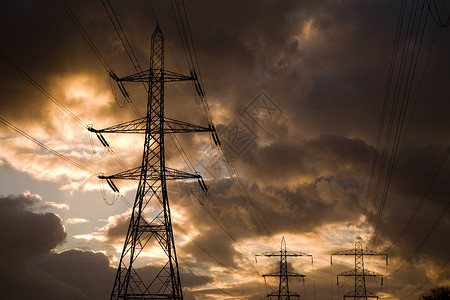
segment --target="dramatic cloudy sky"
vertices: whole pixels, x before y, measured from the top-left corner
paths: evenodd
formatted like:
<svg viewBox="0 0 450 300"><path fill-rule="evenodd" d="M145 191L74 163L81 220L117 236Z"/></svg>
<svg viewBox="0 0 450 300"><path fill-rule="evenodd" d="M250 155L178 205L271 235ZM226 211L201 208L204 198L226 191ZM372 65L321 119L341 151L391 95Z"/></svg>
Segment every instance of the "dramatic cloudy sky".
<svg viewBox="0 0 450 300"><path fill-rule="evenodd" d="M209 106L217 128L252 202L243 199L209 133L178 136L191 163L203 176L216 207L201 194L195 182L172 182L168 185L183 292L186 299L262 299L278 287L275 278L264 280L260 275L278 271L277 258L253 256L261 252L278 251L284 235L288 250L313 254L314 262L302 256L288 260L290 271L307 275L305 281L290 280L290 289L301 294L304 299L338 299L352 289L352 277L341 277L337 287L335 275L353 268L352 256L334 256L330 267L330 253L352 248L359 238L368 249L389 254L389 265L380 257L365 257L365 268L385 275L383 287L380 278L366 280L369 289L386 299L416 299L422 291L437 285L450 285L450 214L450 169L447 160L450 137L450 58L449 27L436 25L448 23L450 5L443 0L427 1L298 0L294 1L186 1L186 9ZM107 299L110 294L131 211L125 202L134 202L136 182L115 182L125 197L111 205L114 195L105 184L105 203L97 177L67 162L0 123L0 284L9 299ZM124 99L108 78L108 73L70 18L61 1L3 1L1 5L1 88L0 117L61 154L95 173L110 174L124 170L110 153L100 160L93 153L87 129L48 98L56 99L83 123L100 128L137 118L130 106L120 107ZM150 38L158 18L166 43L166 69L189 74L189 68L169 1L110 1L141 66L148 69ZM106 62L121 77L135 72L101 1L66 1ZM206 126L202 106L195 101L190 83L166 84L166 116ZM129 169L139 165L142 154L142 136L111 134L106 136L114 152ZM155 272L154 246L141 254L136 266L144 277ZM142 84L125 84L137 109L144 115L147 96ZM167 138L168 166L190 171L171 138ZM237 242L222 230L215 208L220 212ZM92 141L98 157L103 149L94 135Z"/></svg>

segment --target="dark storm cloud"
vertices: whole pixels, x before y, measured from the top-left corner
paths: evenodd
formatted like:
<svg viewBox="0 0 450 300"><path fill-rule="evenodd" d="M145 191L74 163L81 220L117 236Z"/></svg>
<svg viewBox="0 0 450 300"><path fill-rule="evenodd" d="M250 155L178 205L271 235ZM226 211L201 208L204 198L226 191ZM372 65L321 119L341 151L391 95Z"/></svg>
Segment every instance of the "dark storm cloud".
<svg viewBox="0 0 450 300"><path fill-rule="evenodd" d="M446 259L448 255L448 248L431 246L440 243L444 235L450 231L448 213L441 216L448 204L449 187L450 175L447 162L440 170L446 149L439 147L416 147L410 146L403 149L392 185L391 190L386 199L386 210L383 220L381 233L391 242L396 241L395 247L391 248L394 255L398 255L409 258L413 253L408 256L407 252L418 248L429 232L432 232L426 246L421 248L417 255L416 259L426 257L438 264ZM418 210L417 216L409 223L416 210ZM433 233L432 229L435 224L438 224Z"/></svg>
<svg viewBox="0 0 450 300"><path fill-rule="evenodd" d="M27 299L105 299L109 297L116 270L110 266L108 257L101 253L87 252L79 250L69 250L58 253L54 252L54 248L65 241L66 234L59 217L51 213L37 213L32 211L39 206L39 201L31 197L19 196L0 197L0 237L3 245L0 250L0 277L2 281L0 286L4 287L3 296L8 298ZM202 286L205 282L204 278L187 270L181 273L186 288ZM144 277L158 271L150 267L136 268Z"/></svg>
<svg viewBox="0 0 450 300"><path fill-rule="evenodd" d="M217 263L214 258L222 264L217 267L225 266L229 268L239 268L235 260L239 257L239 253L232 247L234 246L230 241L229 237L225 236L222 231L216 229L204 231L194 239L195 243L191 241L181 248L183 255L190 254L194 256L198 265L203 263L217 265Z"/></svg>
<svg viewBox="0 0 450 300"><path fill-rule="evenodd" d="M61 224L61 219L57 216L51 213L41 214L37 214L30 211L30 209L37 201L32 198L21 196L13 196L11 197L0 197L0 204L1 208L0 210L2 226L0 226L0 235L5 241L4 245L9 245L0 248L5 264L9 261L6 257L11 256L18 258L22 255L32 256L46 253L65 240L66 234Z"/></svg>
<svg viewBox="0 0 450 300"><path fill-rule="evenodd" d="M3 27L9 29L2 32L3 52L39 85L69 109L76 110L79 105L87 101L95 105L97 99L80 99L67 97L63 91L65 87L59 80L75 75L89 76L89 81L84 84L89 87L99 87L108 90L109 86L106 72L70 19L63 7L57 2L42 2L28 1L11 3L3 9L5 13L0 22ZM4 118L8 117L12 121L20 121L22 125L28 122L39 122L41 127L49 124L49 108L55 108L53 103L41 93L6 62L1 60L2 72L1 88L4 94L0 103ZM105 27L109 28L109 24L104 22L106 15L98 15L98 10L101 9L100 3L92 4L88 7L82 5L74 7L74 10L85 26L89 26L89 33L92 38L99 46L102 53L108 53L107 58L115 62L116 67L121 63L113 56L118 52L121 46L116 43L114 32L107 31ZM114 103L111 109L109 113L114 113ZM122 114L128 113L122 110Z"/></svg>
<svg viewBox="0 0 450 300"><path fill-rule="evenodd" d="M64 242L66 235L59 217L51 213L42 214L33 212L33 207L38 201L30 197L18 196L10 196L0 198L0 223L2 244L0 257L2 284L5 288L4 297L27 299L102 299L106 297L105 282L109 282L112 275L108 260L103 254L98 254L73 250L61 253L51 252L55 247Z"/></svg>
<svg viewBox="0 0 450 300"><path fill-rule="evenodd" d="M266 184L280 184L284 182L288 182L290 178L304 177L318 178L324 176L329 176L346 177L360 175L366 173L369 167L370 158L373 153L373 149L361 140L355 139L348 139L344 137L327 135L329 136L321 136L316 139L304 141L303 143L293 142L294 141L274 143L270 145L252 148L243 155L242 162L252 177L258 178Z"/></svg>
<svg viewBox="0 0 450 300"><path fill-rule="evenodd" d="M280 108L281 115L260 128L246 118L258 138L235 161L254 198L257 209L275 233L290 231L298 233L313 232L330 223L354 224L363 212L364 196L369 177L400 3L385 1L197 1L187 5L206 90L218 127L225 128L237 116L245 118L244 109L263 89ZM403 227L419 202L447 145L450 135L448 90L449 50L448 27L438 31L430 60L402 152L393 177L382 222L380 238L392 241ZM95 78L93 84L103 91L109 90L105 71L75 28L59 3L27 1L4 4L0 26L9 29L2 32L3 51L53 93L62 95L53 79L73 74L88 74ZM3 94L0 107L5 116L43 126L47 123L47 111L52 104L2 61L1 87ZM68 1L111 67L121 76L134 72L100 3ZM447 166L415 221L394 250L394 258L407 257L415 249L447 203L449 174ZM155 24L147 2L118 3L113 1L122 24L144 68L148 65L149 36ZM257 232L240 197L228 177L207 182L218 206L239 239L255 238ZM190 219L189 225L201 230L198 242L230 268L234 268L239 255L232 247L232 242L198 204L184 207ZM34 255L44 255L64 239L64 232L54 215L36 215L27 210L26 200L14 202L7 200L4 214L29 215L50 232L41 241L39 233L30 238ZM168 3L153 1L170 51L166 51L168 69L177 71L176 65L169 52L173 51L184 69L184 55ZM442 238L448 235L449 224L447 213L415 262L424 264L411 271L424 271L427 261L438 267L448 252L448 242ZM168 108L167 115L202 124L203 120L183 89L173 86L167 88ZM106 274L112 273L101 254L68 251L63 253L47 255L45 273L60 272L52 262L60 259L62 265L69 265L71 260L88 262L93 259ZM119 241L125 235L128 222L124 216L105 232L109 242ZM133 118L130 110L115 110L112 102L109 109L96 113L99 123L106 115L124 120ZM180 136L188 154L195 157L206 140ZM193 243L188 242L180 251L194 255L200 262L209 259L205 253L196 250ZM145 94L130 84L129 88L135 102L142 109L146 100ZM23 241L5 230L1 232L19 248L24 246ZM431 44L432 31L427 29L422 48L426 52ZM67 289L82 298L79 287L88 283L82 282ZM405 280L405 284L417 280L407 272L400 272ZM77 99L63 99L69 106L78 104ZM65 286L72 279L63 276L59 286ZM247 290L257 293L256 289L242 285L241 295ZM171 157L179 156L172 146L167 147ZM416 78L420 78L424 67L422 59ZM317 278L330 278L321 269ZM322 280L318 285L321 294L325 286ZM205 208L214 211L206 202Z"/></svg>

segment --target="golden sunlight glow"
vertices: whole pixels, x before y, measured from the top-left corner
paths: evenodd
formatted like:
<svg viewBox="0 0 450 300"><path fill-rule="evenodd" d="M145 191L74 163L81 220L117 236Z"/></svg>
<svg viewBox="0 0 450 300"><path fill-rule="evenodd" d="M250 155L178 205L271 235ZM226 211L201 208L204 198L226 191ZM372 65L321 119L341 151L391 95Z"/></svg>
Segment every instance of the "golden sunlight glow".
<svg viewBox="0 0 450 300"><path fill-rule="evenodd" d="M295 37L293 38L297 40L299 44L304 44L313 42L315 40L319 37L319 33L317 29L314 25L314 21L316 21L312 18L311 18L305 22L301 28L299 32Z"/></svg>
<svg viewBox="0 0 450 300"><path fill-rule="evenodd" d="M84 234L80 235L74 235L73 238L78 239L83 239L88 241L92 240L105 241L106 239L106 238L100 235L88 234Z"/></svg>
<svg viewBox="0 0 450 300"><path fill-rule="evenodd" d="M302 32L305 39L311 39L316 33L316 31L313 26L313 20L311 19L304 23Z"/></svg>
<svg viewBox="0 0 450 300"><path fill-rule="evenodd" d="M66 220L66 224L73 224L88 223L89 221L89 220L82 218L70 218Z"/></svg>
<svg viewBox="0 0 450 300"><path fill-rule="evenodd" d="M60 85L64 87L64 91L66 99L85 99L89 100L95 97L95 101L96 105L103 105L109 102L111 98L105 97L100 97L98 88L95 84L95 80L91 76L82 74L73 75L60 80Z"/></svg>

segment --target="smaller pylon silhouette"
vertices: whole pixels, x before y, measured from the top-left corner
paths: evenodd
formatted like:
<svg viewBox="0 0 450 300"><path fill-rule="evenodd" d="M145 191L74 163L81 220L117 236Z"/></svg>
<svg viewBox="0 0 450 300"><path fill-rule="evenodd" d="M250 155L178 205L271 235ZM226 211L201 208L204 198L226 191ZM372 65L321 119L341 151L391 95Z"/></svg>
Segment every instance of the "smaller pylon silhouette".
<svg viewBox="0 0 450 300"><path fill-rule="evenodd" d="M351 255L355 257L355 265L354 270L350 270L337 274L337 283L339 286L339 276L354 277L354 290L347 293L343 296L344 299L348 298L352 298L358 300L366 300L369 298L374 298L378 299L379 297L372 292L367 290L365 278L368 277L380 277L383 281L383 275L364 269L364 256L386 256L386 266L388 263L388 255L383 253L363 249L362 243L359 239L355 245L354 249L347 250L335 252L331 254L331 265L332 263L332 255Z"/></svg>
<svg viewBox="0 0 450 300"><path fill-rule="evenodd" d="M291 297L295 297L299 300L300 295L294 292L289 291L288 277L300 277L304 279L305 275L294 273L288 271L287 262L287 257L290 256L296 257L299 256L310 256L313 263L312 255L307 254L300 252L294 252L286 250L286 244L284 235L281 242L281 251L271 252L266 252L259 254L255 255L255 259L258 256L264 256L269 257L276 256L280 257L280 267L279 272L275 273L268 274L262 275L266 280L266 277L279 277L279 287L278 292L273 292L267 295L271 300L273 296L280 300L291 299Z"/></svg>

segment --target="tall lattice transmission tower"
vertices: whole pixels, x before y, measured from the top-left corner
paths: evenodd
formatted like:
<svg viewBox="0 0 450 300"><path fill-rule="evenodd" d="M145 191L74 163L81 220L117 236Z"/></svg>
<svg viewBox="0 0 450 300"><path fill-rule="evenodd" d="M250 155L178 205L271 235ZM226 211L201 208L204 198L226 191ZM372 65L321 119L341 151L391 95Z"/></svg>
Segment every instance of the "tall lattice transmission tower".
<svg viewBox="0 0 450 300"><path fill-rule="evenodd" d="M98 177L106 180L114 191L119 191L112 180L119 179L139 180L139 182L123 249L117 271L110 299L183 299L180 277L175 247L166 181L181 179L198 179L202 188L207 189L199 173L193 174L166 167L164 135L170 133L179 133L209 131L214 131L213 126L203 127L167 118L164 113L164 83L177 81L198 80L195 71L188 76L164 70L164 39L159 24L151 36L151 46L150 69L145 71L121 78L110 72L111 77L123 88L122 82L143 82L148 84L148 93L147 112L145 117L99 130L93 128L89 129L98 135L101 141L105 142L102 133L138 133L145 134L144 147L141 166L114 175ZM136 262L146 246L150 247L159 244L161 248L160 253L152 259L152 266L158 266L158 271L148 280L148 274L139 274Z"/></svg>
<svg viewBox="0 0 450 300"><path fill-rule="evenodd" d="M383 278L382 275L365 269L364 264L364 256L385 256L386 260L386 266L388 263L388 255L383 253L363 249L362 243L359 239L355 245L354 249L347 250L335 252L331 254L331 265L332 263L332 255L350 255L355 257L354 270L345 271L337 275L337 284L339 285L339 276L350 277L354 277L354 290L349 292L344 295L344 299L348 298L352 298L357 300L361 300L371 298L380 298L372 292L367 290L366 285L366 277L379 277Z"/></svg>
<svg viewBox="0 0 450 300"><path fill-rule="evenodd" d="M312 255L300 252L294 252L286 250L286 244L284 235L281 242L281 250L274 252L267 252L255 255L256 256L262 256L271 257L275 256L280 257L280 263L279 272L268 274L262 275L266 280L266 277L279 277L279 285L278 292L273 292L267 295L268 298L277 297L276 299L282 300L289 299L296 297L297 299L301 296L294 292L290 292L289 287L289 277L297 277L304 278L306 275L299 274L288 271L287 257L310 256L312 261L313 261Z"/></svg>

